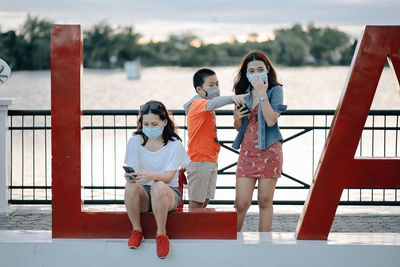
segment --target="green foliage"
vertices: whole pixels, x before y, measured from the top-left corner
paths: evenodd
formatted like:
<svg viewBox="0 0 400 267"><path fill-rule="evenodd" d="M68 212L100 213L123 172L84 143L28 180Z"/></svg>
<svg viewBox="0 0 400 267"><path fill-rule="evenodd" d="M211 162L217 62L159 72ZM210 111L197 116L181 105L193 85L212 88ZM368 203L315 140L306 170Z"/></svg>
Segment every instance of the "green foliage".
<svg viewBox="0 0 400 267"><path fill-rule="evenodd" d="M342 50L341 57L342 55L340 62L341 65L350 65L353 57L353 55L357 45L357 41L355 40L351 46L349 46Z"/></svg>
<svg viewBox="0 0 400 267"><path fill-rule="evenodd" d="M84 65L88 67L101 68L110 68L111 64L110 65L111 51L112 45L113 29L107 23L103 21L96 25L91 29L87 31L84 31L84 60Z"/></svg>
<svg viewBox="0 0 400 267"><path fill-rule="evenodd" d="M38 69L50 69L50 28L51 22L44 19L40 20L37 16L32 18L29 14L21 28L20 34L18 36L15 31L9 31L4 33L0 33L1 38L0 41L0 57L8 63L12 69L25 69L29 70Z"/></svg>
<svg viewBox="0 0 400 267"><path fill-rule="evenodd" d="M311 24L307 27L311 37L310 48L311 55L321 63L338 64L341 60L341 53L348 48L351 47L350 39L347 34L343 33L336 29L328 28L317 28Z"/></svg>
<svg viewBox="0 0 400 267"><path fill-rule="evenodd" d="M292 28L278 29L274 32L274 39L260 42L256 33L249 34L247 41L241 44L233 37L233 41L217 44L206 44L193 34L170 35L166 41L158 42L151 41L145 44L139 42L141 35L135 31L134 26L116 27L110 26L105 20L84 31L84 66L92 68L110 68L123 67L125 62L140 58L142 64L146 66L164 65L183 66L199 66L238 65L245 54L250 51L257 49L266 52L274 63L290 66L298 66L308 64L350 64L357 41L352 41L347 34L336 29L328 27L317 27L311 23L306 27L296 23ZM4 59L15 70L50 69L50 29L51 21L28 15L18 34L14 31L0 32L0 58Z"/></svg>
<svg viewBox="0 0 400 267"><path fill-rule="evenodd" d="M277 53L277 62L286 65L298 66L303 64L304 61L305 51L307 47L307 33L302 30L301 25L297 24L290 29L281 29L275 31L275 36L274 49Z"/></svg>

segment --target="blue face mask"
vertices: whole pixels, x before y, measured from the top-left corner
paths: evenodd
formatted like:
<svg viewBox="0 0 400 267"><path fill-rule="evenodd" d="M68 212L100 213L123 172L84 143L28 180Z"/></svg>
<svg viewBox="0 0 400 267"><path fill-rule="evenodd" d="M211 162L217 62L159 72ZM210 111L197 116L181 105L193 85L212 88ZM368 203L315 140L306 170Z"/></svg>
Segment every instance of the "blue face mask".
<svg viewBox="0 0 400 267"><path fill-rule="evenodd" d="M162 132L161 127L155 127L150 129L145 127L144 126L142 130L145 135L151 139L156 139L161 135L163 131Z"/></svg>
<svg viewBox="0 0 400 267"><path fill-rule="evenodd" d="M267 73L259 73L255 74L246 74L247 77L250 83L253 84L255 81L255 77L257 77L257 76L261 78L264 83L268 80L268 76Z"/></svg>

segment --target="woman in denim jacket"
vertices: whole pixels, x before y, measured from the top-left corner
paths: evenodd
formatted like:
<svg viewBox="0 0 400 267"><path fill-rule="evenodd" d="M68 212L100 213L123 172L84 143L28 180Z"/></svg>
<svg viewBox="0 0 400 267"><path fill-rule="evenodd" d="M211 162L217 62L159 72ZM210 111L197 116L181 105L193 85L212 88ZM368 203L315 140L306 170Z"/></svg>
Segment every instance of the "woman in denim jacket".
<svg viewBox="0 0 400 267"><path fill-rule="evenodd" d="M234 90L236 95L251 92L245 99L245 106L236 107L234 115L234 125L238 133L232 147L240 150L236 174L236 192L235 205L238 215L237 228L241 230L246 213L252 202L252 197L256 182L258 180L259 226L259 232L271 231L273 216L273 197L277 180L281 175L281 171L283 159L282 154L282 138L277 121L281 112L285 111L286 107L283 103L283 95L282 86L277 80L276 72L271 62L265 53L261 51L252 51L243 58L238 75L235 79Z"/></svg>

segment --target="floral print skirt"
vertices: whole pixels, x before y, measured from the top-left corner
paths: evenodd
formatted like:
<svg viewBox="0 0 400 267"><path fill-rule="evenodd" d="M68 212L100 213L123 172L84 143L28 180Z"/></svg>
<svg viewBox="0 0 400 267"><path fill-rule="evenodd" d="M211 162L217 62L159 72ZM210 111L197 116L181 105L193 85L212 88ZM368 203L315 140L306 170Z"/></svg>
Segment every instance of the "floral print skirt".
<svg viewBox="0 0 400 267"><path fill-rule="evenodd" d="M258 126L257 120L258 106L256 106L249 116L249 122L242 143L239 156L236 173L236 178L254 178L258 179L267 178L279 178L281 175L282 164L283 160L282 149L282 144L280 140L265 149L260 150L257 148L258 144L258 132L257 134Z"/></svg>

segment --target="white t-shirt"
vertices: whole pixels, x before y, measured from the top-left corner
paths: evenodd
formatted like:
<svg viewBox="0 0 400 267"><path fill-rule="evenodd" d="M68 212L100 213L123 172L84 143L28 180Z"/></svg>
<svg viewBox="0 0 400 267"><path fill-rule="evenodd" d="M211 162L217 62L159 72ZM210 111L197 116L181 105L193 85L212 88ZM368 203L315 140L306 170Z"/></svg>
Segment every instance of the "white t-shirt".
<svg viewBox="0 0 400 267"><path fill-rule="evenodd" d="M178 173L179 168L184 166L191 161L190 160L186 153L183 145L180 140L170 141L160 149L154 152L147 150L143 145L142 147L143 140L141 135L134 135L129 140L127 146L125 158L125 164L126 164L134 168L135 172L142 170L159 174L175 170L177 171L174 176L169 185L173 187L178 187ZM154 183L154 179L145 184L150 185Z"/></svg>

